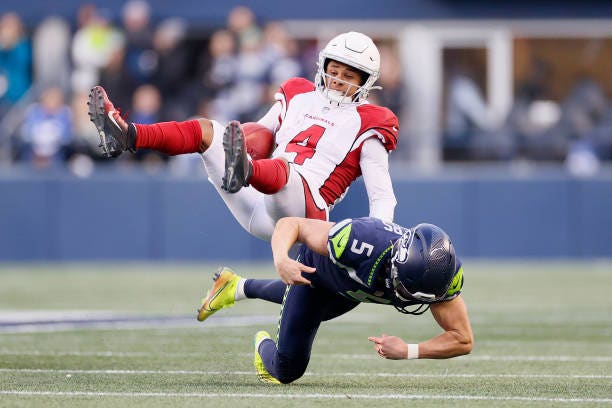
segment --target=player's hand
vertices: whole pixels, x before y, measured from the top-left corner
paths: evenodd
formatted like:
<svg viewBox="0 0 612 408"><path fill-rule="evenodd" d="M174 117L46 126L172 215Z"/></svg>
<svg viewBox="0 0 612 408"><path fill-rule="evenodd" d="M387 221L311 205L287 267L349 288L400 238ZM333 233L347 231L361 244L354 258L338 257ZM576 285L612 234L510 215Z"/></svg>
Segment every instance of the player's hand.
<svg viewBox="0 0 612 408"><path fill-rule="evenodd" d="M375 336L368 337L368 340L374 343L374 348L380 357L394 360L405 359L407 358L408 346L401 338L394 336L389 336L383 333L381 337L373 337Z"/></svg>
<svg viewBox="0 0 612 408"><path fill-rule="evenodd" d="M309 267L288 257L285 257L279 261L275 261L275 267L281 279L285 284L294 285L299 285L303 284L310 285L310 281L302 276L302 272L311 273L315 272L316 268Z"/></svg>

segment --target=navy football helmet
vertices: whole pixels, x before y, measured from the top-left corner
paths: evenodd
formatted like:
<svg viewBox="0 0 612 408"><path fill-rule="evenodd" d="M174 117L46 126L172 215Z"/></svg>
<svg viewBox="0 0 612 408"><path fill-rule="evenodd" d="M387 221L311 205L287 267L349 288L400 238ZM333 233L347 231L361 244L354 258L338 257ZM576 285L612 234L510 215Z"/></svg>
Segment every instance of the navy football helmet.
<svg viewBox="0 0 612 408"><path fill-rule="evenodd" d="M440 228L431 224L422 223L404 233L394 244L392 249L390 270L392 286L396 295L399 300L429 304L442 299L447 292L455 274L456 268L456 257L454 248L448 235Z"/></svg>

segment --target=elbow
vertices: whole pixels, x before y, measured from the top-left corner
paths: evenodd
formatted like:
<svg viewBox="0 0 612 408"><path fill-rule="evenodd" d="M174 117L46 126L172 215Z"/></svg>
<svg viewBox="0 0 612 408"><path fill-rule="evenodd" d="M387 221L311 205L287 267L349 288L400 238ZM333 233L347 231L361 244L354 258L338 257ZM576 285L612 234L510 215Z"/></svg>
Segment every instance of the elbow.
<svg viewBox="0 0 612 408"><path fill-rule="evenodd" d="M458 356L470 354L473 348L474 342L473 333L454 332L453 334L455 338L456 344L455 350L456 352L456 356Z"/></svg>
<svg viewBox="0 0 612 408"><path fill-rule="evenodd" d="M466 355L471 353L472 351L474 342L473 339L473 338L461 343L460 348L461 355Z"/></svg>
<svg viewBox="0 0 612 408"><path fill-rule="evenodd" d="M276 224L275 228L278 229L288 225L290 225L295 222L295 217L281 217L276 223Z"/></svg>

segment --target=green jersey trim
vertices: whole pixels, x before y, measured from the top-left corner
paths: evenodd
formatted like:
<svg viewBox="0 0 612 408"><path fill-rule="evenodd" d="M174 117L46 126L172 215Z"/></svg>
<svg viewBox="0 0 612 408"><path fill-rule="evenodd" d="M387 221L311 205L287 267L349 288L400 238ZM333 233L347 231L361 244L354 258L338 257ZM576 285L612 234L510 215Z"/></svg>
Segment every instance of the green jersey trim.
<svg viewBox="0 0 612 408"><path fill-rule="evenodd" d="M385 249L380 255L377 259L372 267L367 281L367 286L371 286L374 273L378 265L387 252L391 250L393 246L391 245Z"/></svg>
<svg viewBox="0 0 612 408"><path fill-rule="evenodd" d="M463 284L463 267L461 267L455 275L447 291L447 296L451 296L455 294L460 291L461 291Z"/></svg>

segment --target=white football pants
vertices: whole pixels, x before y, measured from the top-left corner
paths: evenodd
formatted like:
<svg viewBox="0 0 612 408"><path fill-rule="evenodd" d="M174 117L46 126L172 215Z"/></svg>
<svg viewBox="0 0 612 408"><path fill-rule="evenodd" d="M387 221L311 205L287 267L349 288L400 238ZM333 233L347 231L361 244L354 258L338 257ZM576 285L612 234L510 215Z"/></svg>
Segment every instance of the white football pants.
<svg viewBox="0 0 612 408"><path fill-rule="evenodd" d="M269 241L277 220L286 216L304 217L306 213L305 194L301 176L290 168L288 182L277 194L268 195L260 192L251 187L244 187L236 193L231 194L221 189L222 179L225 169L225 159L222 141L225 128L216 121L212 120L213 128L213 141L209 148L201 155L208 175L208 179L213 185L235 218L247 232L261 239Z"/></svg>

